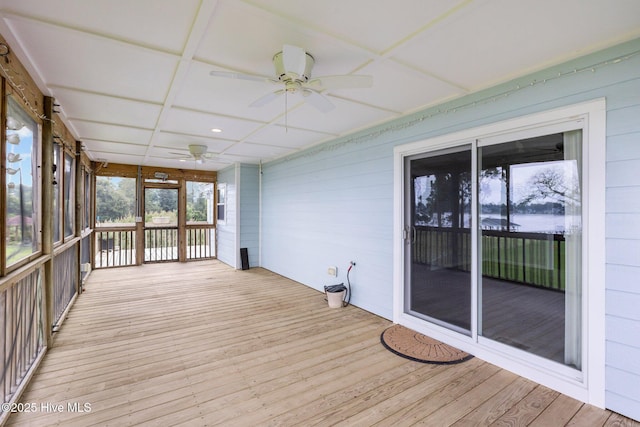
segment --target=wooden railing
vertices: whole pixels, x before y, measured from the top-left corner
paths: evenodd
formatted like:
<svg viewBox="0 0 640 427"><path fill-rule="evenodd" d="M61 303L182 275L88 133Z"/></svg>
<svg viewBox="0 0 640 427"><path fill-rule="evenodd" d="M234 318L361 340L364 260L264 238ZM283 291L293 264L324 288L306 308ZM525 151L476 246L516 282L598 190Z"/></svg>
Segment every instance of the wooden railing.
<svg viewBox="0 0 640 427"><path fill-rule="evenodd" d="M70 303L77 293L78 289L78 273L79 269L78 260L78 249L79 241L61 249L60 252L55 254L55 262L53 266L53 326L57 325L60 319Z"/></svg>
<svg viewBox="0 0 640 427"><path fill-rule="evenodd" d="M15 280L6 282L0 289L0 357L4 363L0 378L0 384L2 396L2 403L9 402L17 391L22 385L24 379L29 373L38 358L44 351L44 322L42 308L43 283L44 269L41 264Z"/></svg>
<svg viewBox="0 0 640 427"><path fill-rule="evenodd" d="M94 264L95 268L102 268L128 266L136 264L136 234L135 227L114 227L106 229L98 229L94 231L95 239L95 257Z"/></svg>
<svg viewBox="0 0 640 427"><path fill-rule="evenodd" d="M530 233L482 230L481 238L482 252L482 276L505 280L557 290L565 290L565 266L564 261L565 239L563 234ZM471 271L471 237L469 229L462 229L416 226L413 250L413 262L444 268L453 268L465 271Z"/></svg>
<svg viewBox="0 0 640 427"><path fill-rule="evenodd" d="M186 246L186 256L188 260L203 259L207 259L215 257L215 228L212 226L203 226L187 225L186 232L187 243Z"/></svg>
<svg viewBox="0 0 640 427"><path fill-rule="evenodd" d="M94 230L95 240L95 253L94 268L101 268L117 267L135 265L141 262L157 262L176 261L180 259L179 247L180 235L178 226L146 226L142 232L144 248L144 258L137 261L136 248L140 245L136 243L137 233L135 227L111 227ZM182 259L191 260L215 258L215 227L209 224L201 225L188 224L185 233L186 242L185 247L185 254Z"/></svg>
<svg viewBox="0 0 640 427"><path fill-rule="evenodd" d="M93 233L91 230L87 235L83 236L80 245L80 263L81 267L80 272L81 276L81 280L84 281L86 277L89 273L91 269L91 244Z"/></svg>
<svg viewBox="0 0 640 427"><path fill-rule="evenodd" d="M159 226L146 227L144 231L144 249L145 247L144 258L144 262L156 262L175 261L179 259L178 247L179 245L178 230L178 226L169 226L165 227Z"/></svg>

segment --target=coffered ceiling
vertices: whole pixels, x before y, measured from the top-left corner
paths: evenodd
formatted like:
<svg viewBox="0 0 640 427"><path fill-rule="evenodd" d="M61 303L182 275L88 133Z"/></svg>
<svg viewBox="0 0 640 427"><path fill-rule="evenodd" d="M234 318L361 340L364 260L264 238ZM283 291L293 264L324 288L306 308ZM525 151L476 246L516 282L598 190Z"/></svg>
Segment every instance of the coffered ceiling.
<svg viewBox="0 0 640 427"><path fill-rule="evenodd" d="M308 147L500 83L525 74L627 40L640 36L640 1L632 0L247 0L0 0L0 30L45 94L57 99L63 119L93 160L141 165L218 170L234 162L252 163L267 162ZM300 46L315 59L311 77L354 74L373 76L370 88L330 89L321 92L335 107L327 112L320 111L297 91L280 96L263 106L250 106L255 101L282 87L269 82L209 75L212 71L231 72L276 78L272 57L286 45ZM202 164L187 160L189 144L204 145L212 157Z"/></svg>

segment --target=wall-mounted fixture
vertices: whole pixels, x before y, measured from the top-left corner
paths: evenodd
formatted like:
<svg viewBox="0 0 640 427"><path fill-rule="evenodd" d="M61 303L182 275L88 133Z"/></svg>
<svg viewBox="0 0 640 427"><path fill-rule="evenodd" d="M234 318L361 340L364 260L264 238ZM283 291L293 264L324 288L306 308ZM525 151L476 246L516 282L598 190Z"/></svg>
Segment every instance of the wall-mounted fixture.
<svg viewBox="0 0 640 427"><path fill-rule="evenodd" d="M8 153L7 155L7 159L9 163L13 163L20 162L22 159L19 153Z"/></svg>
<svg viewBox="0 0 640 427"><path fill-rule="evenodd" d="M14 133L7 135L7 142L9 142L11 144L16 145L20 144L20 138L18 134L17 133Z"/></svg>
<svg viewBox="0 0 640 427"><path fill-rule="evenodd" d="M11 116L7 116L6 121L6 126L8 130L17 130L22 129L25 125L21 122Z"/></svg>
<svg viewBox="0 0 640 427"><path fill-rule="evenodd" d="M167 173L159 172L155 172L154 175L155 178L158 179L163 180L161 181L166 181L168 177L168 175Z"/></svg>

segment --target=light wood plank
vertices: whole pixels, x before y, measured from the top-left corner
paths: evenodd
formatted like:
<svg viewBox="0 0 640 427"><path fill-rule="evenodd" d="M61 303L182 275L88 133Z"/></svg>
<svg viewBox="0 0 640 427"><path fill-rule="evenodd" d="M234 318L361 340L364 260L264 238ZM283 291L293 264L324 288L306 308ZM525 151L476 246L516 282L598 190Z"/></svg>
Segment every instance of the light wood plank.
<svg viewBox="0 0 640 427"><path fill-rule="evenodd" d="M215 260L187 263L169 263L93 271L87 283L85 292L79 297L21 401L64 405L65 411L15 414L9 418L7 426L44 425L86 426L91 425L271 425L287 426L452 424L462 426L497 424L521 425L553 419L584 426L586 420L598 420L595 425L620 423L619 415L582 404L475 358L457 365L422 364L393 355L380 344L380 334L392 323L352 306L330 310L322 293L260 268L238 272ZM91 403L91 412L77 413L66 410L67 403Z"/></svg>

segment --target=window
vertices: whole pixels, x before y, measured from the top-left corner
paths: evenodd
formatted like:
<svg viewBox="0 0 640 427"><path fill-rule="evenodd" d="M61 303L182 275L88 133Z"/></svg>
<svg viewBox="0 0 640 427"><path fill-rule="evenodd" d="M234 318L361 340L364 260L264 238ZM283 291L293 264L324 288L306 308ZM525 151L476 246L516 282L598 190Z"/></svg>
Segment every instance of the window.
<svg viewBox="0 0 640 427"><path fill-rule="evenodd" d="M201 182L187 181L186 185L187 191L187 212L186 216L187 224L213 224L214 222L213 217L213 183Z"/></svg>
<svg viewBox="0 0 640 427"><path fill-rule="evenodd" d="M96 179L96 225L101 226L135 226L136 202L136 178L111 177L99 176Z"/></svg>
<svg viewBox="0 0 640 427"><path fill-rule="evenodd" d="M12 98L8 98L8 104L6 134L6 174L5 213L6 217L5 232L5 255L6 265L10 266L28 258L40 250L39 201L40 203L38 164L39 133L37 124Z"/></svg>
<svg viewBox="0 0 640 427"><path fill-rule="evenodd" d="M226 183L222 183L217 185L217 216L216 218L218 223L225 224L226 220Z"/></svg>
<svg viewBox="0 0 640 427"><path fill-rule="evenodd" d="M53 163L54 173L53 198L53 227L54 243L61 242L61 212L62 208L61 197L62 193L59 188L63 185L61 171L62 173L62 168L60 158L61 149L60 145L53 143Z"/></svg>
<svg viewBox="0 0 640 427"><path fill-rule="evenodd" d="M83 170L84 184L83 188L84 200L83 213L82 228L86 230L86 229L90 228L91 224L90 217L91 219L91 174L87 170Z"/></svg>
<svg viewBox="0 0 640 427"><path fill-rule="evenodd" d="M64 210L64 234L65 238L72 237L75 232L75 163L75 159L70 154L66 153L64 155L64 171L63 175L64 179L64 192L63 196Z"/></svg>

